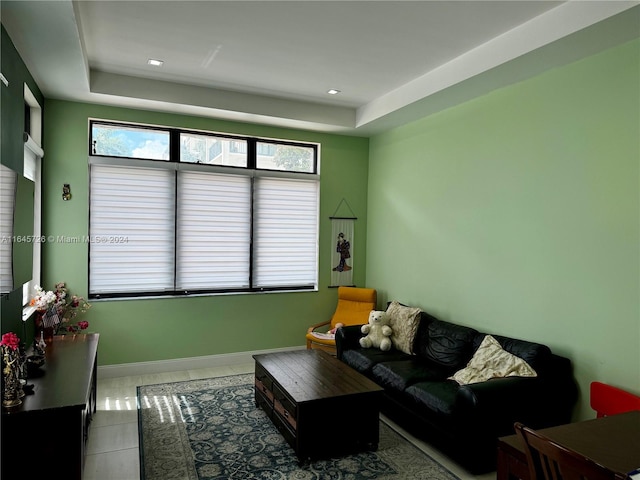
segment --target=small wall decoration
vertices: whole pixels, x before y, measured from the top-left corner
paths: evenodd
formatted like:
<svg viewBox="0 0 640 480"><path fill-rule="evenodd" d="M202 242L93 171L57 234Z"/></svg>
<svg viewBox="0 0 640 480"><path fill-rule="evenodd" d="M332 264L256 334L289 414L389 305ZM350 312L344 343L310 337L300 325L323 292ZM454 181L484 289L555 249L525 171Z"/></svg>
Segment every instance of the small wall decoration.
<svg viewBox="0 0 640 480"><path fill-rule="evenodd" d="M341 286L353 286L354 234L355 221L357 219L344 199L343 199L336 210L336 214L344 202L351 212L351 216L331 216L332 228L331 282L330 286L334 287Z"/></svg>
<svg viewBox="0 0 640 480"><path fill-rule="evenodd" d="M67 201L71 199L71 197L70 184L63 184L63 190L62 197L64 201Z"/></svg>

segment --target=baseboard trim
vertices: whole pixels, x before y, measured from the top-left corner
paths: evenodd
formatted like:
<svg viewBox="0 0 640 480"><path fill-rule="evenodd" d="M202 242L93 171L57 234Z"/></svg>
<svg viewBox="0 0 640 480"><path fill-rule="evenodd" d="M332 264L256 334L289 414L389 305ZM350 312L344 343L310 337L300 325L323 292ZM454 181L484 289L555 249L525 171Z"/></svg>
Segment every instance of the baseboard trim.
<svg viewBox="0 0 640 480"><path fill-rule="evenodd" d="M301 346L244 352L237 352L233 353L155 361L98 366L98 378L111 378L127 376L142 375L196 369L252 363L253 361L252 355L305 349L305 346Z"/></svg>

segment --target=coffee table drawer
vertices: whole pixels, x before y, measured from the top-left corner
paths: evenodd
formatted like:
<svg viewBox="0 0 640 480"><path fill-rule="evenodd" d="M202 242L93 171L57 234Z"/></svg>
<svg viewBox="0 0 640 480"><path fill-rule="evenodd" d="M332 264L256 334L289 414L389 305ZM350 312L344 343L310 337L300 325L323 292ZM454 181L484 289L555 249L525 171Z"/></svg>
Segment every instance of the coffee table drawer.
<svg viewBox="0 0 640 480"><path fill-rule="evenodd" d="M255 372L255 376L256 380L260 381L268 390L272 390L273 386L273 379L260 365L256 365Z"/></svg>
<svg viewBox="0 0 640 480"><path fill-rule="evenodd" d="M277 413L289 424L294 431L297 429L297 421L296 417L291 414L278 399L275 399L274 404L274 408Z"/></svg>
<svg viewBox="0 0 640 480"><path fill-rule="evenodd" d="M274 421L274 417L276 416L275 412L273 408L273 403L269 402L269 401L264 395L257 391L256 390L255 397L255 404L264 411L271 421Z"/></svg>
<svg viewBox="0 0 640 480"><path fill-rule="evenodd" d="M298 441L296 433L291 429L289 425L285 422L276 414L274 414L274 418L272 418L273 424L285 439L292 449L297 452L298 445Z"/></svg>
<svg viewBox="0 0 640 480"><path fill-rule="evenodd" d="M273 392L275 400L279 401L284 409L288 412L291 417L296 418L297 416L297 406L296 404L283 389L281 389L279 385L274 383L273 386Z"/></svg>
<svg viewBox="0 0 640 480"><path fill-rule="evenodd" d="M255 385L256 391L260 393L263 397L265 397L269 404L272 405L274 400L273 392L269 389L265 383L256 377L255 380Z"/></svg>

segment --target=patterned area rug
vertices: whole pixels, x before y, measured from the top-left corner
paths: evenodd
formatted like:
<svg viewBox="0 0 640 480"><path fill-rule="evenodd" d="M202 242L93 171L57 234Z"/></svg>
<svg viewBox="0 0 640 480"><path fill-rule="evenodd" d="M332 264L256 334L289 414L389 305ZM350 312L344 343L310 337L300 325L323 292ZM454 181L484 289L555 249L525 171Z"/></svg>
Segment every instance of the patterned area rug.
<svg viewBox="0 0 640 480"><path fill-rule="evenodd" d="M299 467L296 455L263 411L254 405L253 374L231 376L138 387L138 410L141 480L246 480L251 479L274 480L368 480L372 479L405 480L419 479L442 480L460 480L456 476L412 444L381 420L380 427L380 439L378 451L313 462Z"/></svg>

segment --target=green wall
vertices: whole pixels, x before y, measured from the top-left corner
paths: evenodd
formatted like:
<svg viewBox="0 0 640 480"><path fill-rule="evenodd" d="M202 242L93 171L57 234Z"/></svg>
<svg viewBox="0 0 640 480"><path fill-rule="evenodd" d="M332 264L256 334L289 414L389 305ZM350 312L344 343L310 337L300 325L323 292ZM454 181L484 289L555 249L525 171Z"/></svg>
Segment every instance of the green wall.
<svg viewBox="0 0 640 480"><path fill-rule="evenodd" d="M25 115L24 84L26 83L40 105L44 106L44 97L14 46L4 27L0 26L0 70L10 85L0 84L0 160L3 165L7 166L22 176L24 168L24 146L23 133L25 129ZM27 346L33 341L33 328L26 329L22 321L22 285L0 297L0 333L15 332ZM17 205L17 213L15 235L33 233L33 199L29 206ZM27 259L27 265L14 265L14 284L31 279L32 262ZM16 244L14 250L15 259L31 255L31 244ZM23 177L19 183L26 183ZM31 221L31 228L27 227ZM29 191L33 191L32 185Z"/></svg>
<svg viewBox="0 0 640 480"><path fill-rule="evenodd" d="M330 257L334 243L329 219L342 199L346 199L357 216L354 251L359 252L354 267L354 281L359 286L365 286L366 216L368 163L368 139L317 133L201 118L54 100L46 100L44 142L46 147L43 165L43 236L81 237L88 234L88 118L134 122L321 143L321 171L319 279L319 292L220 295L192 298L94 301L85 318L90 322L90 331L100 333L100 365L107 365L191 357L304 345L304 336L309 325L328 319L335 308L338 289L328 288L330 277ZM86 295L88 286L88 244L52 241L43 246L43 284L49 290L56 282L65 281L73 293ZM70 201L62 201L62 185L70 184L73 197Z"/></svg>
<svg viewBox="0 0 640 480"><path fill-rule="evenodd" d="M445 319L486 331L549 344L554 352L571 357L582 397L575 416L585 418L594 416L588 405L588 383L603 380L640 394L640 177L640 41L637 40L475 99L370 139L367 272L367 284L379 290L379 301L396 300L421 307Z"/></svg>
<svg viewBox="0 0 640 480"><path fill-rule="evenodd" d="M23 134L25 130L25 116L24 84L26 83L40 105L43 106L44 98L39 88L21 58L3 26L0 27L0 61L2 73L9 83L8 87L2 84L1 93L1 123L0 136L1 140L0 157L2 163L16 171L23 172L24 147Z"/></svg>

